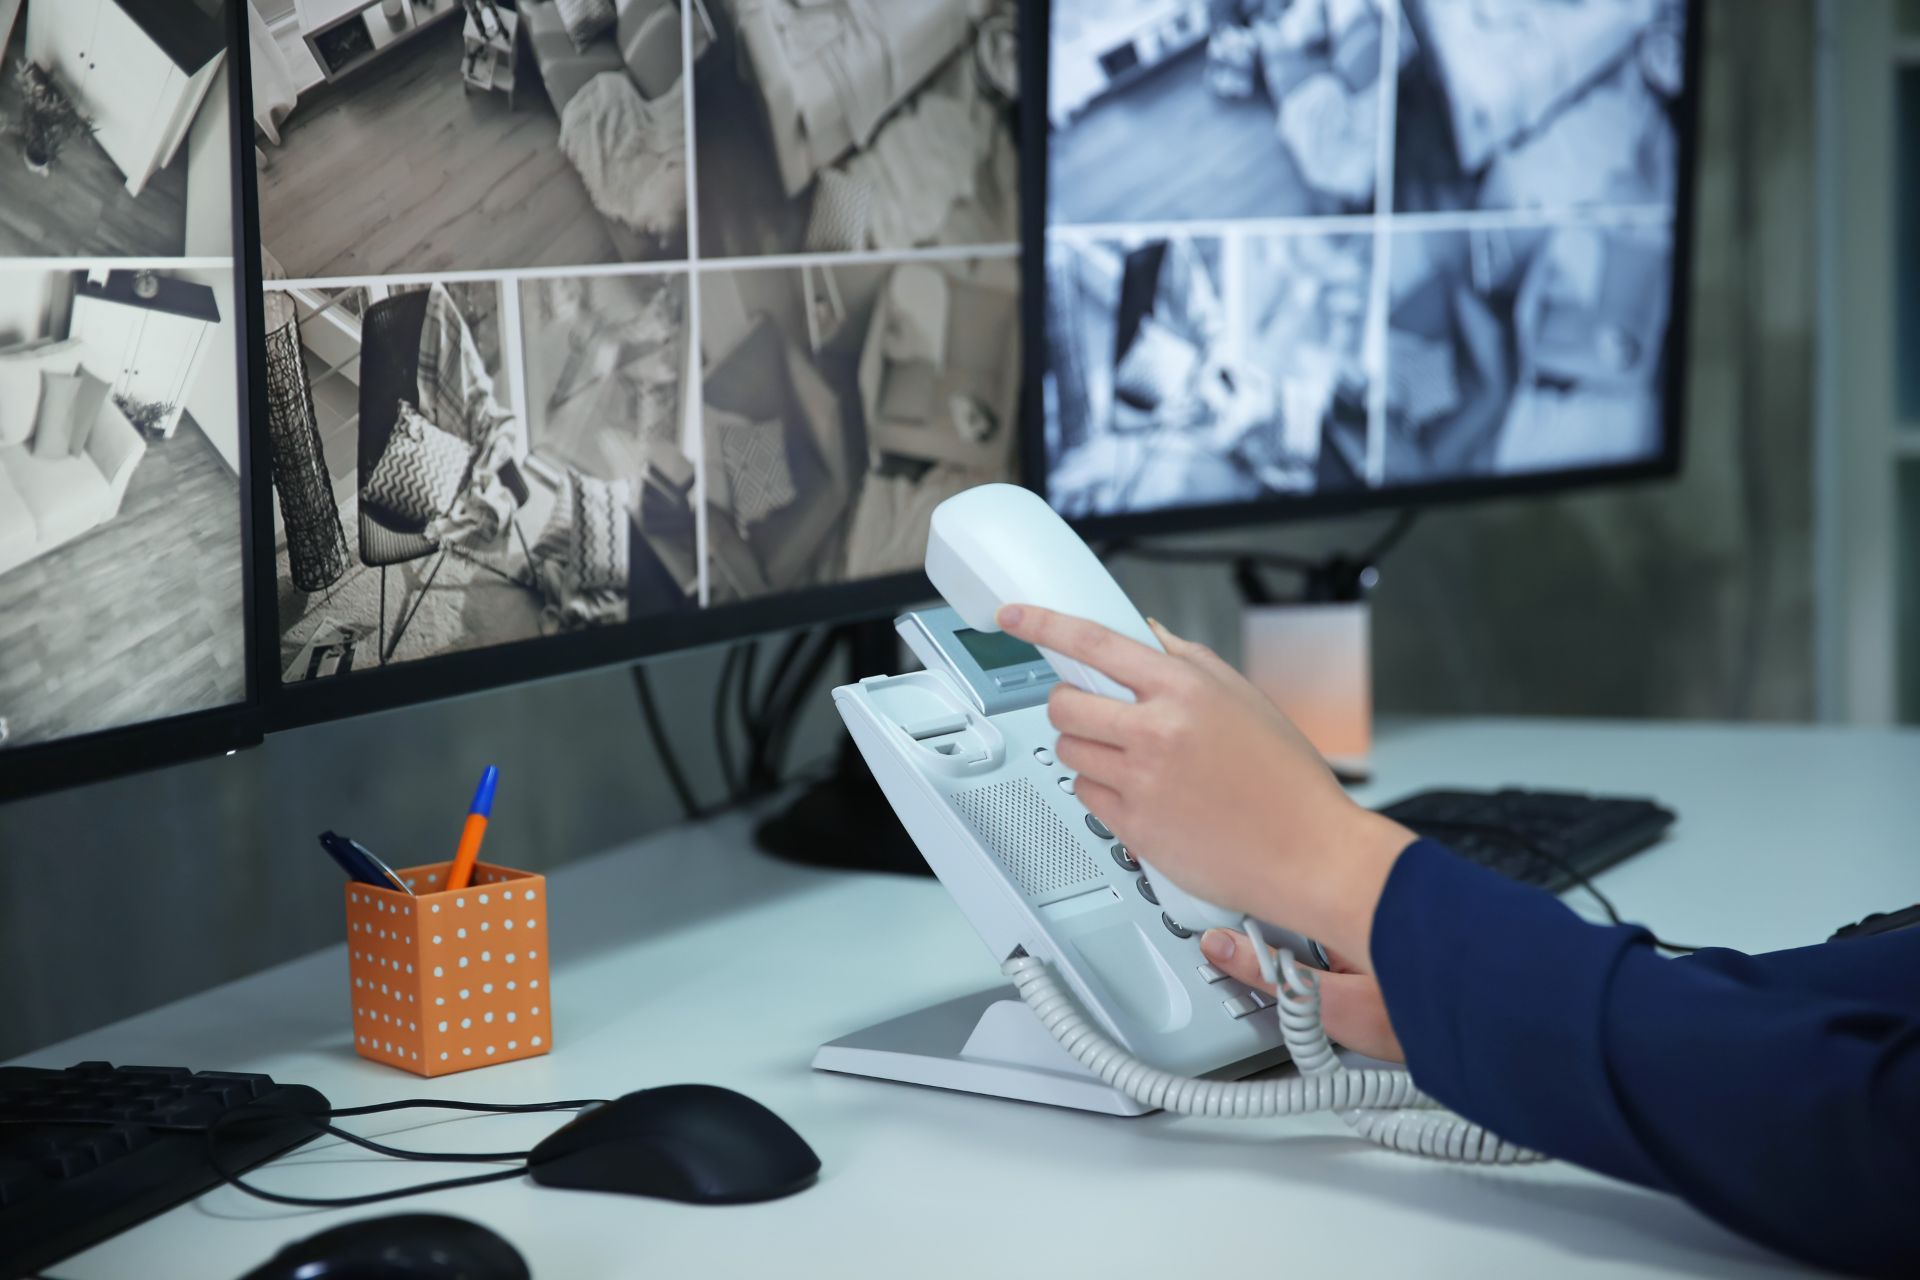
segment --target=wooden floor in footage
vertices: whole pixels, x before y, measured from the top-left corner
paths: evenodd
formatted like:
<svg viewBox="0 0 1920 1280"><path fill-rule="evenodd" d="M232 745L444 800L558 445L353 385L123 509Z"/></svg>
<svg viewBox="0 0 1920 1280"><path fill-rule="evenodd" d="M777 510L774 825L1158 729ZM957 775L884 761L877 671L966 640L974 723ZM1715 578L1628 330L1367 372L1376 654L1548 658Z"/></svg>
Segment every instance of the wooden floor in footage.
<svg viewBox="0 0 1920 1280"><path fill-rule="evenodd" d="M1051 133L1049 186L1054 219L1061 222L1090 223L1325 215L1347 212L1338 200L1307 186L1277 130L1277 108L1263 88L1247 99L1222 99L1207 86L1205 49L1195 49L1151 71L1132 84L1093 103L1069 128Z"/></svg>
<svg viewBox="0 0 1920 1280"><path fill-rule="evenodd" d="M157 258L182 256L185 248L187 148L183 145L168 168L153 176L138 198L127 192L124 176L94 137L80 136L69 141L44 176L26 169L18 136L0 129L0 257L112 257ZM21 22L0 66L0 121L18 120L21 95L15 72L24 57L24 26Z"/></svg>
<svg viewBox="0 0 1920 1280"><path fill-rule="evenodd" d="M152 441L134 473L121 512L113 521L0 576L0 716L9 720L12 746L241 701L244 696L243 578L238 480L196 425L184 417L173 439Z"/></svg>
<svg viewBox="0 0 1920 1280"><path fill-rule="evenodd" d="M500 93L467 92L461 78L461 24L446 21L335 84L306 94L283 126L283 146L267 146L259 174L262 241L291 279L617 262L621 260L579 177L559 148L560 120L530 70L523 75L516 109Z"/></svg>

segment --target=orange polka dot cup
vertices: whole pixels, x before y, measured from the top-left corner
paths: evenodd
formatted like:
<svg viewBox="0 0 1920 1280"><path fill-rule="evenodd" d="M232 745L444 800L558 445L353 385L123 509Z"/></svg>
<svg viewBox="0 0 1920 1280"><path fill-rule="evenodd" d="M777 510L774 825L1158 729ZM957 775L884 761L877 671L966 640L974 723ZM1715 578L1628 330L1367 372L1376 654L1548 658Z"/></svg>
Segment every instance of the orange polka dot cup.
<svg viewBox="0 0 1920 1280"><path fill-rule="evenodd" d="M444 890L451 861L398 870L414 896L352 882L345 886L354 1045L360 1055L428 1078L546 1054L552 1044L546 882L542 876L484 863L475 867L472 883L462 890Z"/></svg>

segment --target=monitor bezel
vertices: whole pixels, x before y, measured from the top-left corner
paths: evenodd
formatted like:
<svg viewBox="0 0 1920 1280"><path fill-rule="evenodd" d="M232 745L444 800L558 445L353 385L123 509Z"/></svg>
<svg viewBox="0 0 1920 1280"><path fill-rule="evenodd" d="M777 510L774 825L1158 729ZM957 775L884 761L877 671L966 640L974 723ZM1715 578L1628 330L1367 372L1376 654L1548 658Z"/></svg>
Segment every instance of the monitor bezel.
<svg viewBox="0 0 1920 1280"><path fill-rule="evenodd" d="M242 606L238 624L245 630L244 699L228 706L193 711L0 750L0 803L241 750L263 741L258 633L257 514L263 493L270 499L268 468L257 466L255 422L264 399L264 346L259 335L260 286L254 163L251 151L251 64L244 3L226 0L227 99L230 116L234 298L239 339L232 354L238 394L235 401L247 418L240 433L237 536L241 543ZM83 270L93 259L73 258L72 270Z"/></svg>
<svg viewBox="0 0 1920 1280"><path fill-rule="evenodd" d="M1702 72L1704 63L1705 0L1686 0L1685 82L1676 110L1679 172L1673 225L1674 255L1661 401L1665 429L1659 455L1632 463L1495 477L1480 477L1379 489L1358 489L1073 518L1072 525L1089 540L1119 541L1252 525L1273 525L1305 519L1463 503L1478 500L1548 495L1603 485L1623 485L1674 478L1683 466L1688 386ZM1051 0L1026 0L1022 5L1022 311L1026 377L1023 388L1022 483L1049 499L1044 387L1048 356L1045 316L1046 261L1051 128L1046 109L1050 84Z"/></svg>
<svg viewBox="0 0 1920 1280"><path fill-rule="evenodd" d="M905 607L937 596L924 574L916 571L662 614L645 615L626 622L563 635L535 638L356 671L341 678L274 686L264 702L267 733L641 662L668 655L740 642L802 628L884 619ZM275 638L269 653L277 658L280 649Z"/></svg>

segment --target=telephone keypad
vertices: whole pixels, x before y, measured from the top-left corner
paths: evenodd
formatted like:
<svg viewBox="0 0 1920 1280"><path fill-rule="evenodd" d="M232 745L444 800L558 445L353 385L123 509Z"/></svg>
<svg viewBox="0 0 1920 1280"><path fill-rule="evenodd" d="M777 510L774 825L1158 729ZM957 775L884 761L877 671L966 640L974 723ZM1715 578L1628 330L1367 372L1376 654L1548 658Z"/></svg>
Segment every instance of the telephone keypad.
<svg viewBox="0 0 1920 1280"><path fill-rule="evenodd" d="M1173 920L1169 913L1163 911L1161 917L1163 924L1172 934L1182 939L1189 939L1195 936L1194 931L1186 928Z"/></svg>
<svg viewBox="0 0 1920 1280"><path fill-rule="evenodd" d="M1086 824L1095 836L1103 840L1114 840L1114 833L1096 816L1089 812L1086 816Z"/></svg>
<svg viewBox="0 0 1920 1280"><path fill-rule="evenodd" d="M1132 857L1125 844L1115 844L1110 851L1117 864L1128 873L1138 873L1141 869L1140 863Z"/></svg>
<svg viewBox="0 0 1920 1280"><path fill-rule="evenodd" d="M1254 1001L1253 993L1234 997L1224 1001L1223 1006L1230 1015L1236 1019L1243 1018L1259 1011L1261 1006Z"/></svg>
<svg viewBox="0 0 1920 1280"><path fill-rule="evenodd" d="M1138 877L1136 882L1138 890L1144 898L1155 906L1159 906L1159 900L1148 878L1143 874Z"/></svg>

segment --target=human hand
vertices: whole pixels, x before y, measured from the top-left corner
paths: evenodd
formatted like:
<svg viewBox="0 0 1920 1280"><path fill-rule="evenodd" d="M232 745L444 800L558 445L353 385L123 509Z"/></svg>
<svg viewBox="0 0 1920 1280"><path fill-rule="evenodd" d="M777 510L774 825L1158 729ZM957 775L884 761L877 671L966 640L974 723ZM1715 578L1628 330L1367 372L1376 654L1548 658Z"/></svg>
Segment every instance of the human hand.
<svg viewBox="0 0 1920 1280"><path fill-rule="evenodd" d="M1010 635L1081 661L1131 689L1138 699L1130 704L1060 684L1050 696L1049 711L1060 736L1056 756L1080 775L1076 789L1080 800L1157 870L1192 895L1313 937L1371 969L1368 947L1373 912L1394 860L1414 838L1405 828L1352 802L1306 739L1268 699L1212 652L1157 628L1165 654L1094 623L1033 606L1008 605L997 620Z"/></svg>
<svg viewBox="0 0 1920 1280"><path fill-rule="evenodd" d="M1404 1064L1405 1056L1390 1021L1378 979L1358 970L1336 953L1329 952L1332 969L1318 973L1323 1027L1334 1042L1376 1059ZM1244 933L1214 928L1201 936L1201 949L1211 963L1228 977L1275 996L1275 986L1262 978L1255 949Z"/></svg>

